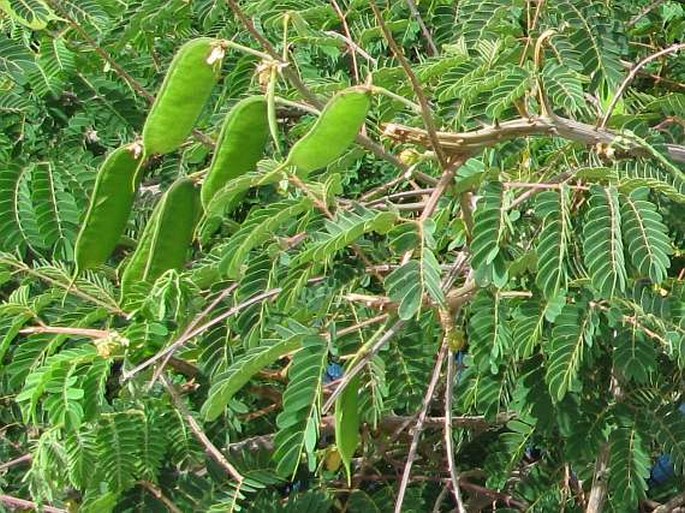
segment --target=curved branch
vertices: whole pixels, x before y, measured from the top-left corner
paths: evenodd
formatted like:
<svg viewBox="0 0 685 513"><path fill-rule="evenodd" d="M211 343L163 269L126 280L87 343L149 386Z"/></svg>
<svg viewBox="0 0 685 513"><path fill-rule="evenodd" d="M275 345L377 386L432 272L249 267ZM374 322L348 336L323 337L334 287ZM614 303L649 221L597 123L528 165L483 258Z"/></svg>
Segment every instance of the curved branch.
<svg viewBox="0 0 685 513"><path fill-rule="evenodd" d="M477 152L503 141L528 136L538 136L559 137L588 145L603 144L611 144L620 136L616 132L569 119L556 116L531 119L516 119L473 131L460 133L446 132L437 132L437 138L442 149L449 154L461 154L467 151ZM427 132L422 129L391 123L384 126L384 135L399 142L414 143L428 148L432 148ZM668 155L673 161L685 163L685 146L666 144ZM651 154L636 143L627 150L632 156L647 156Z"/></svg>
<svg viewBox="0 0 685 513"><path fill-rule="evenodd" d="M668 47L645 58L634 66L619 87L611 101L604 116L599 125L600 128L605 128L615 107L628 85L634 78L638 74L639 70L652 61L670 53L675 53L685 48L685 42Z"/></svg>

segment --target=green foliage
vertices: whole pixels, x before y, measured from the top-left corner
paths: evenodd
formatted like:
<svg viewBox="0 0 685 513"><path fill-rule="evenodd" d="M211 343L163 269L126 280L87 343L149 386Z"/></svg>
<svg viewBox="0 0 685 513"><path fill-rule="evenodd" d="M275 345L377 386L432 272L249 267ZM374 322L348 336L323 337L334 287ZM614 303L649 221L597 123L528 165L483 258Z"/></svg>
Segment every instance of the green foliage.
<svg viewBox="0 0 685 513"><path fill-rule="evenodd" d="M674 49L685 29L685 9L676 1L599 2L595 0L378 2L379 17L366 1L274 0L226 2L214 0L0 0L0 360L2 507L14 497L63 510L98 513L111 511L442 512L455 510L445 459L445 392L452 392L456 467L467 511L584 511L597 468L606 467L606 511L643 511L684 491L685 417L679 410L685 361L685 235L684 60ZM76 276L74 247L105 155L137 142L173 57L181 46L197 37L217 40L226 49L214 87L185 124L169 121L153 126L155 147L165 155L143 155L132 205L122 210L121 230L93 230L94 248L109 240L107 258ZM146 246L144 228L174 182L194 192L207 180L223 121L245 97L260 105L259 150L233 139L229 153L249 162L249 170L227 164L190 240L195 219L172 207L166 212L164 236ZM438 377L401 506L399 480L433 372ZM140 252L175 264L150 275L149 284L125 272ZM434 368L442 343L459 341L454 387ZM669 455L677 477L661 487L649 475L658 456ZM339 108L332 122L320 112L352 90L357 110ZM385 33L389 31L416 77L408 76ZM195 91L192 70L177 77L183 94ZM633 65L669 48L640 68Z"/></svg>
<svg viewBox="0 0 685 513"><path fill-rule="evenodd" d="M326 346L319 337L308 337L303 340L301 350L295 355L289 374L289 385L283 395L283 409L276 419L279 430L274 441L276 448L273 456L277 464L276 470L280 476L292 476L297 471L302 453L306 453L310 468L314 467L315 459L314 452L319 435L320 411L320 404L322 396L321 382L326 366Z"/></svg>
<svg viewBox="0 0 685 513"><path fill-rule="evenodd" d="M440 283L440 272L439 263L434 255L435 242L434 237L435 225L431 220L413 225L402 225L391 235L396 235L391 241L391 245L398 251L417 252L417 258L409 261L389 274L385 281L388 296L399 305L398 312L400 319L407 320L413 317L420 311L424 294L428 294L432 300L441 305L444 304L445 299Z"/></svg>
<svg viewBox="0 0 685 513"><path fill-rule="evenodd" d="M589 201L589 208L583 234L583 248L585 263L591 278L592 285L600 297L609 299L617 293L625 290L627 280L621 228L621 215L619 205L619 199L616 189L593 186Z"/></svg>

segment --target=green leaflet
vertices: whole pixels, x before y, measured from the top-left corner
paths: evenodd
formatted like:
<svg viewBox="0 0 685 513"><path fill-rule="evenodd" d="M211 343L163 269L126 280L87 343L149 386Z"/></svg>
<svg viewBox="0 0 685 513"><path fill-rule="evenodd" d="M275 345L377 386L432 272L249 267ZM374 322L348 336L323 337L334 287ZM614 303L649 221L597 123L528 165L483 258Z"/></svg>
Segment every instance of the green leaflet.
<svg viewBox="0 0 685 513"><path fill-rule="evenodd" d="M226 275L230 278L236 278L240 275L241 267L250 251L261 245L273 236L273 232L281 226L312 207L312 202L308 197L297 201L284 201L253 210L237 232L231 236L219 266L221 273Z"/></svg>
<svg viewBox="0 0 685 513"><path fill-rule="evenodd" d="M393 212L380 212L360 207L357 212L340 211L333 220L325 222L326 232L320 234L316 241L308 245L293 260L290 266L295 267L313 261L323 262L339 251L351 244L364 234L374 231L381 234L386 233L392 228L397 217Z"/></svg>
<svg viewBox="0 0 685 513"><path fill-rule="evenodd" d="M569 191L565 186L559 191L545 191L538 195L535 209L537 216L543 220L543 225L536 244L537 260L537 268L536 283L548 300L566 292L568 273L567 268L568 246L571 239L571 228L569 215L570 207Z"/></svg>
<svg viewBox="0 0 685 513"><path fill-rule="evenodd" d="M302 348L294 357L289 373L289 381L283 396L283 409L276 419L278 431L274 440L275 448L273 458L277 464L277 474L286 477L294 476L299 465L302 452L306 453L311 468L315 463L315 456L314 452L319 433L320 416L320 404L322 393L321 381L326 368L328 351L326 342L318 336L308 336L303 340Z"/></svg>
<svg viewBox="0 0 685 513"><path fill-rule="evenodd" d="M0 0L0 11L4 12L13 20L31 29L36 31L45 29L49 21L60 19L54 13L50 7L41 0L33 0L29 2L24 1L15 3L20 5L13 6L11 0Z"/></svg>
<svg viewBox="0 0 685 513"><path fill-rule="evenodd" d="M504 203L504 189L502 184L498 182L490 182L483 187L482 196L479 200L474 215L473 240L471 244L472 260L472 267L476 273L477 282L483 285L491 282L496 286L500 288L504 286L508 280L507 262L504 249L506 237L509 231L509 222Z"/></svg>
<svg viewBox="0 0 685 513"><path fill-rule="evenodd" d="M359 431L360 425L359 398L359 391L361 382L358 374L347 386L340 396L337 399L335 405L335 431L336 445L346 470L348 482L348 486L351 486L351 474L350 463L360 441Z"/></svg>
<svg viewBox="0 0 685 513"><path fill-rule="evenodd" d="M591 187L588 209L583 231L583 250L585 264L590 275L592 285L600 297L607 299L625 290L627 277L625 265L618 193L614 187L603 188L595 185Z"/></svg>
<svg viewBox="0 0 685 513"><path fill-rule="evenodd" d="M626 425L612 431L610 441L610 459L609 488L612 494L612 504L621 506L624 511L630 511L636 509L640 500L644 498L651 466L649 446L645 442L643 435L637 430L636 426ZM626 422L627 425L633 422Z"/></svg>
<svg viewBox="0 0 685 513"><path fill-rule="evenodd" d="M524 96L531 86L532 82L532 78L529 72L517 66L508 69L492 93L485 113L490 117L496 119L501 117L505 110L512 107L517 100Z"/></svg>
<svg viewBox="0 0 685 513"><path fill-rule="evenodd" d="M296 336L271 344L257 347L249 351L238 360L233 363L226 372L216 377L208 393L208 397L202 407L201 413L206 420L210 421L215 419L224 412L227 405L235 394L259 371L273 363L284 355L299 348L301 343L301 337Z"/></svg>
<svg viewBox="0 0 685 513"><path fill-rule="evenodd" d="M499 366L505 358L511 354L514 350L510 323L508 322L506 305L497 293L493 295L487 289L482 289L476 294L470 307L471 313L469 323L469 351L472 356L474 366L482 373L490 372L494 374L498 372Z"/></svg>
<svg viewBox="0 0 685 513"><path fill-rule="evenodd" d="M544 349L547 357L546 370L546 378L551 396L556 401L560 401L565 397L566 393L578 391L579 384L578 373L585 360L586 347L591 345L598 320L596 315L589 305L567 304L556 319L550 340Z"/></svg>
<svg viewBox="0 0 685 513"><path fill-rule="evenodd" d="M648 198L649 190L645 188L634 189L628 196L621 195L621 207L623 236L630 259L640 275L649 277L652 282L659 284L667 277L667 270L670 266L671 243L666 226L662 222L662 218L655 206Z"/></svg>
<svg viewBox="0 0 685 513"><path fill-rule="evenodd" d="M421 223L405 223L392 231L393 239L390 243L392 247L404 247L417 253L417 258L411 260L388 275L385 280L385 286L389 297L395 302L399 304L398 313L399 317L404 320L410 319L420 311L424 293L428 293L432 300L442 306L446 300L440 283L441 275L441 269L433 250L435 246L435 241L433 235L436 229L434 221L429 219Z"/></svg>

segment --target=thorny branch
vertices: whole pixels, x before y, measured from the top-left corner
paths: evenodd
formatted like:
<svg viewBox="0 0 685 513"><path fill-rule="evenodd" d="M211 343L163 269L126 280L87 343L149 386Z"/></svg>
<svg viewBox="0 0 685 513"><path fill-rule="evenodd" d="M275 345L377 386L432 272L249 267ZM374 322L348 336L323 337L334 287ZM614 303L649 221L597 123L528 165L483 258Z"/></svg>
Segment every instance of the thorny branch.
<svg viewBox="0 0 685 513"><path fill-rule="evenodd" d="M515 119L477 130L459 133L449 132L437 132L438 144L447 154L462 154L466 152L476 153L503 141L521 137L536 136L559 137L588 145L595 145L599 144L610 145L615 142L620 135L610 130L597 128L593 126L555 115L554 117L544 117L527 119L523 118ZM432 146L428 133L422 129L392 123L385 126L384 135L399 142L412 143L431 148ZM671 159L678 162L685 162L685 146L667 144L666 148ZM649 155L640 145L634 144L627 150L632 156Z"/></svg>

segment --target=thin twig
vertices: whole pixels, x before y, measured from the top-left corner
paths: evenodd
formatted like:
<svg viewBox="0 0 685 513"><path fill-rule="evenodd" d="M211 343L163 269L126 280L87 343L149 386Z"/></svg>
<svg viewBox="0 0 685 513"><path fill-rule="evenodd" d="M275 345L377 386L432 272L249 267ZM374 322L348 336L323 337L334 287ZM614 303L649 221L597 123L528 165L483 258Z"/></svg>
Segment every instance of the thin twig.
<svg viewBox="0 0 685 513"><path fill-rule="evenodd" d="M160 360L175 352L189 341L213 326L222 322L248 307L274 297L278 295L282 290L281 288L274 288L253 297L234 307L188 333L185 333L169 346L143 362L131 370L123 373L121 378L122 382L126 382L143 370Z"/></svg>
<svg viewBox="0 0 685 513"><path fill-rule="evenodd" d="M336 12L343 26L347 41L349 41L348 46L352 61L352 66L356 84L360 83L359 69L356 54L357 45L353 41L349 27L346 20L346 16L338 4L336 0L330 0L331 4Z"/></svg>
<svg viewBox="0 0 685 513"><path fill-rule="evenodd" d="M370 0L370 5L373 11L386 40L391 49L410 81L413 89L421 108L421 114L439 163L443 170L447 170L448 166L448 162L436 136L436 128L428 101L424 93L423 89L410 64L397 44L385 22L381 13L373 0Z"/></svg>
<svg viewBox="0 0 685 513"><path fill-rule="evenodd" d="M539 183L517 182L503 182L502 185L508 188L516 188L537 189L550 190L548 189L558 190L564 188L575 190L581 190L586 191L591 188L586 186L582 186L574 185L576 186L562 184L558 183Z"/></svg>
<svg viewBox="0 0 685 513"><path fill-rule="evenodd" d="M220 293L209 305L192 320L186 328L181 336L182 339L194 330L200 322L203 319L212 311L217 307L219 303L232 293L238 286L237 284L233 284ZM148 390L153 386L173 356L173 353L169 353L158 367L153 375L148 386Z"/></svg>
<svg viewBox="0 0 685 513"><path fill-rule="evenodd" d="M428 28L424 22L416 5L413 0L405 0L413 17L414 17L418 24L420 28L422 33L428 44L429 48L428 54L431 56L435 56L439 54L439 51Z"/></svg>
<svg viewBox="0 0 685 513"><path fill-rule="evenodd" d="M442 489L435 502L431 513L440 513L442 504L447 497L449 493L449 485L445 485Z"/></svg>
<svg viewBox="0 0 685 513"><path fill-rule="evenodd" d="M501 413L491 420L487 419L483 416L461 416L452 418L452 423L455 428L482 431L494 426L502 426L516 417L514 413ZM259 450L272 451L274 447L275 432L251 437L237 442L231 443L228 447L228 451L233 454L246 450L255 451ZM392 441L416 420L416 416L404 416L390 415L379 420L378 431L383 434L390 433ZM320 434L329 434L335 431L335 419L332 414L321 419ZM443 429L445 421L444 417L427 417L423 423L424 430L431 429Z"/></svg>
<svg viewBox="0 0 685 513"><path fill-rule="evenodd" d="M438 354L431 379L428 386L418 418L414 427L414 431L412 440L400 484L394 509L395 513L401 513L405 494L409 481L412 466L417 453L420 438L423 428L423 424L425 419L441 373L442 365L448 351L448 345L445 339Z"/></svg>
<svg viewBox="0 0 685 513"><path fill-rule="evenodd" d="M95 340L103 339L110 336L111 332L103 330L82 328L66 327L40 326L33 326L21 329L19 333L26 334L41 334L45 333L52 334L60 334L76 336L89 338Z"/></svg>
<svg viewBox="0 0 685 513"><path fill-rule="evenodd" d="M629 84L635 77L641 68L642 68L651 62L665 55L677 52L685 48L685 43L681 43L679 44L673 45L647 57L634 66L627 76L620 85L608 107L606 113L598 126L602 129L606 127L613 110Z"/></svg>
<svg viewBox="0 0 685 513"><path fill-rule="evenodd" d="M541 192L546 189L534 188L530 188L512 201L508 206L509 210L517 208L520 204L526 201L535 195ZM568 171L559 174L553 177L549 180L548 185L553 183L561 185L561 183L566 181L574 175L576 171Z"/></svg>
<svg viewBox="0 0 685 513"><path fill-rule="evenodd" d="M420 196L425 196L431 194L434 190L434 188L426 188L424 189L418 189L394 193L362 204L369 207L373 207L375 204L380 203L387 201L409 197Z"/></svg>
<svg viewBox="0 0 685 513"><path fill-rule="evenodd" d="M461 494L459 482L459 478L454 457L452 415L453 393L455 370L455 363L453 353L450 349L448 356L445 392L445 427L444 431L445 441L445 448L447 455L448 466L453 492L457 506L458 513L466 513Z"/></svg>
<svg viewBox="0 0 685 513"><path fill-rule="evenodd" d="M185 418L192 432L205 449L208 455L216 462L227 471L227 473L239 482L243 482L243 477L238 471L209 439L202 429L197 421L192 415L184 403L178 392L171 382L163 374L160 379L169 393L176 409L178 409Z"/></svg>
<svg viewBox="0 0 685 513"><path fill-rule="evenodd" d="M627 28L631 28L639 22L642 18L648 14L653 10L663 4L665 0L656 0L650 4L649 4L642 9L639 13L629 20L627 24Z"/></svg>
<svg viewBox="0 0 685 513"><path fill-rule="evenodd" d="M498 502L500 502L509 507L515 507L521 510L528 510L528 504L522 501L516 499L509 495L493 490L484 487L464 480L460 481L462 487L473 492L482 494L492 498Z"/></svg>
<svg viewBox="0 0 685 513"><path fill-rule="evenodd" d="M338 38L342 40L357 53L370 63L376 66L378 61L361 47L354 42L353 40L349 39L344 35L338 32L330 30L332 31L324 31L324 33L333 37Z"/></svg>
<svg viewBox="0 0 685 513"><path fill-rule="evenodd" d="M25 463L31 462L32 458L32 454L26 454L2 464L0 464L0 472L1 472L12 467L20 464Z"/></svg>
<svg viewBox="0 0 685 513"><path fill-rule="evenodd" d="M149 481L144 480L137 483L152 495L158 500L163 503L166 508L172 513L183 513L181 509L172 502L171 499L164 494L161 489Z"/></svg>
<svg viewBox="0 0 685 513"><path fill-rule="evenodd" d="M673 511L677 508L685 505L685 493L676 496L671 499L666 503L657 507L650 513L668 513Z"/></svg>
<svg viewBox="0 0 685 513"><path fill-rule="evenodd" d="M33 502L8 495L0 495L0 502L12 508L18 508L44 512L49 513L68 513L67 510L50 506L43 505L39 505Z"/></svg>
<svg viewBox="0 0 685 513"><path fill-rule="evenodd" d="M332 407L335 401L345 388L380 350L390 340L401 331L404 326L405 322L401 320L397 320L359 359L343 376L339 381L335 389L322 408L322 412L325 413ZM467 282L460 288L450 292L447 296L448 304L451 308L456 308L459 304L473 293L476 288L476 283L472 280L467 280ZM451 272L443 281L443 288L451 276Z"/></svg>
<svg viewBox="0 0 685 513"><path fill-rule="evenodd" d="M322 413L326 413L333 405L335 401L345 388L389 340L399 333L404 326L405 322L401 320L397 320L368 350L368 352L359 359L355 365L345 372L343 376L339 381L338 385L327 400L322 409Z"/></svg>
<svg viewBox="0 0 685 513"><path fill-rule="evenodd" d="M451 186L457 169L466 161L467 157L460 157L450 165L450 169L446 170L443 174L428 200L425 209L422 213L420 218L421 222L427 220L434 212L437 207L439 200L447 189L447 188Z"/></svg>
<svg viewBox="0 0 685 513"><path fill-rule="evenodd" d="M382 314L375 317L367 319L356 324L336 331L335 336L338 338L353 333L371 325L377 324L383 322L387 320L389 316L388 314Z"/></svg>

